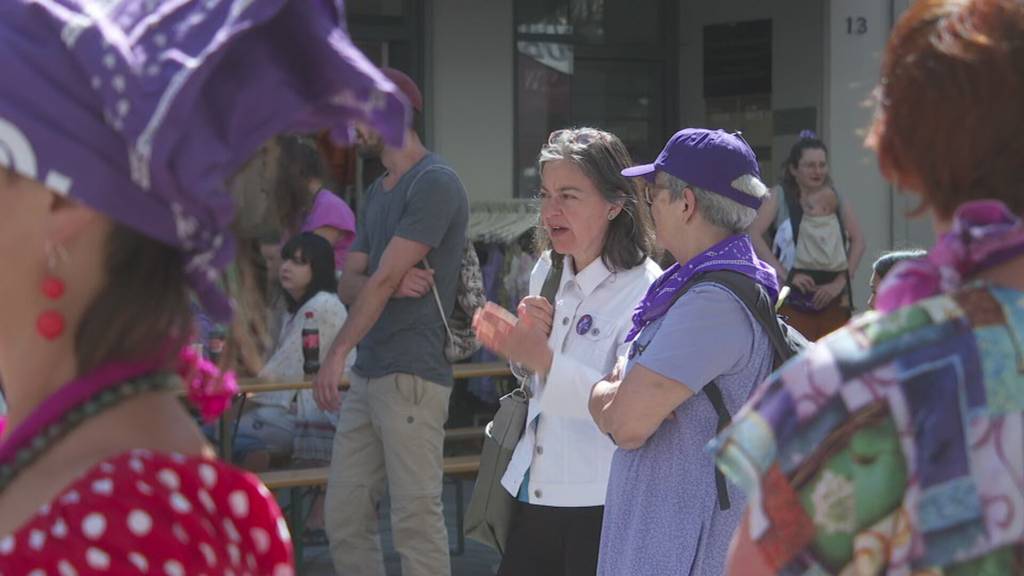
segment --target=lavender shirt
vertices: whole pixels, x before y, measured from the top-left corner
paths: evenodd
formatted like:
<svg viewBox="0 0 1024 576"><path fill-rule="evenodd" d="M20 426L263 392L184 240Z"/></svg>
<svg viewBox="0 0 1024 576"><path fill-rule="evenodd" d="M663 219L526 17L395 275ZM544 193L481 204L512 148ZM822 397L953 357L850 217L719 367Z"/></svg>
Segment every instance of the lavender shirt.
<svg viewBox="0 0 1024 576"><path fill-rule="evenodd" d="M598 574L606 576L638 576L721 575L732 535L739 523L746 499L735 485L729 485L730 510L723 512L718 507L713 458L704 448L716 433L717 415L701 388L716 380L729 412L735 414L747 399L754 386L771 373L772 349L766 334L743 305L729 290L711 283L695 286L675 303L666 314L643 329L636 340L647 348L627 364L627 373L637 364L690 387L695 395L675 409L675 419L664 422L642 447L634 450L617 449L613 457L605 507Z"/></svg>
<svg viewBox="0 0 1024 576"><path fill-rule="evenodd" d="M356 218L349 206L340 198L328 190L322 189L316 195L313 206L302 227L302 232L311 232L323 227L331 227L336 229L341 233L334 245L335 262L338 272L342 271L350 248L355 239L356 231Z"/></svg>

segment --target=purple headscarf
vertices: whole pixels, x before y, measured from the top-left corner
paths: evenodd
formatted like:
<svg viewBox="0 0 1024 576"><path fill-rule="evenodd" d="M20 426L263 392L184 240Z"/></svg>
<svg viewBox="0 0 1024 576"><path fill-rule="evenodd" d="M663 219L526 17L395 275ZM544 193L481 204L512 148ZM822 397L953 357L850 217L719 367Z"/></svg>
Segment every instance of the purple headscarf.
<svg viewBox="0 0 1024 576"><path fill-rule="evenodd" d="M379 131L389 144L400 145L409 117L403 97L351 42L347 34L341 0L1 0L0 5L0 164L82 203L143 234L183 250L190 282L207 312L220 322L230 317L230 304L217 285L218 273L233 257L233 243L228 229L235 212L225 181L268 139L277 133L331 128L335 141L349 141L352 123L363 122Z"/></svg>
<svg viewBox="0 0 1024 576"><path fill-rule="evenodd" d="M954 213L952 229L941 236L925 257L899 262L885 277L878 289L875 308L882 312L890 312L926 298L956 291L977 274L1024 254L1024 220L998 200L973 200L960 205Z"/></svg>

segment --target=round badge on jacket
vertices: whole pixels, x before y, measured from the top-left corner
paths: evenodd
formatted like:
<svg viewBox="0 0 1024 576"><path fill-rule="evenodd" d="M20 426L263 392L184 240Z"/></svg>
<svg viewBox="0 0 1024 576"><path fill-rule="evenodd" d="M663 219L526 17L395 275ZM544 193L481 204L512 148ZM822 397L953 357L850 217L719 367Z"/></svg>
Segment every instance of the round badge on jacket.
<svg viewBox="0 0 1024 576"><path fill-rule="evenodd" d="M580 318L577 324L576 329L577 333L582 336L589 332L593 324L593 318L590 314L586 314Z"/></svg>

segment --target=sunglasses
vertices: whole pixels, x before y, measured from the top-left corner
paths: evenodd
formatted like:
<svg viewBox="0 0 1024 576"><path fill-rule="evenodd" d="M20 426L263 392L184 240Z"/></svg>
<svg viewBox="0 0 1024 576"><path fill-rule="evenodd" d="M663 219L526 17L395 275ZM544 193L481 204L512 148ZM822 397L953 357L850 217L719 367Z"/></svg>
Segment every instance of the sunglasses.
<svg viewBox="0 0 1024 576"><path fill-rule="evenodd" d="M555 130L549 134L548 141L549 145L567 144L583 146L585 147L594 142L603 142L608 141L608 134L599 130L588 128L571 128Z"/></svg>

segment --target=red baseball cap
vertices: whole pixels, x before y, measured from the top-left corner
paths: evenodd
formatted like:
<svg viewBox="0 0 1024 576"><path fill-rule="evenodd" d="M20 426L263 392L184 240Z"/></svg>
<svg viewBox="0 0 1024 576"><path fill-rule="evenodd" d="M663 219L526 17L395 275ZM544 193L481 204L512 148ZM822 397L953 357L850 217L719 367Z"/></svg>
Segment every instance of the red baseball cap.
<svg viewBox="0 0 1024 576"><path fill-rule="evenodd" d="M396 69L387 67L380 69L400 90L406 98L413 109L421 113L423 109L423 99L421 91L413 80L406 74Z"/></svg>

